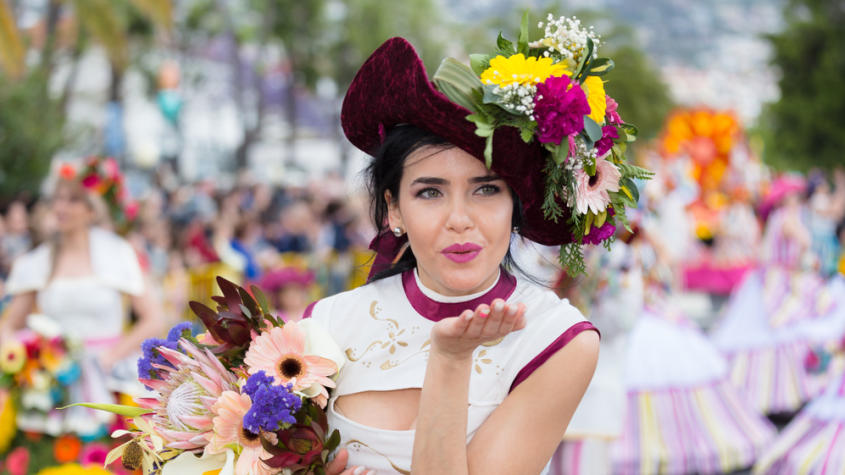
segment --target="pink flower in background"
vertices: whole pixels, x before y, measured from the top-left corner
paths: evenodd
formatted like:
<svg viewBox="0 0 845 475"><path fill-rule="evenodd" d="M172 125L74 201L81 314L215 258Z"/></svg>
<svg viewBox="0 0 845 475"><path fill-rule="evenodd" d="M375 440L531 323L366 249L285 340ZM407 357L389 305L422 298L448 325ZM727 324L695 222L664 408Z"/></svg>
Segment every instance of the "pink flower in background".
<svg viewBox="0 0 845 475"><path fill-rule="evenodd" d="M83 448L80 455L80 464L84 466L89 465L93 465L102 466L110 449L105 444L93 442L86 445Z"/></svg>
<svg viewBox="0 0 845 475"><path fill-rule="evenodd" d="M585 214L589 211L598 214L606 210L610 202L609 192L615 192L619 190L619 181L621 177L621 173L615 165L608 161L602 158L596 158L596 172L594 176L589 176L584 169L579 169L576 173L577 186L576 187L576 208L579 214Z"/></svg>
<svg viewBox="0 0 845 475"><path fill-rule="evenodd" d="M82 181L83 186L88 189L97 187L101 182L100 177L96 175L92 174L85 177Z"/></svg>
<svg viewBox="0 0 845 475"><path fill-rule="evenodd" d="M607 125L602 128L602 138L596 142L595 146L599 157L603 156L606 152L612 148L613 144L613 139L620 137L618 133L615 126L611 125Z"/></svg>
<svg viewBox="0 0 845 475"><path fill-rule="evenodd" d="M606 95L606 112L607 122L610 124L619 124L624 123L617 111L618 107L618 103L612 98L608 95Z"/></svg>
<svg viewBox="0 0 845 475"><path fill-rule="evenodd" d="M560 145L564 138L569 135L580 132L584 126L584 116L590 114L590 107L585 94L579 84L573 82L566 76L548 78L545 82L538 84L535 99L534 116L538 124L538 140L543 143L552 143Z"/></svg>
<svg viewBox="0 0 845 475"><path fill-rule="evenodd" d="M6 463L5 467L10 475L25 475L28 473L28 469L30 457L29 451L24 447L17 447L8 454L6 458Z"/></svg>
<svg viewBox="0 0 845 475"><path fill-rule="evenodd" d="M575 135L577 134L571 134L567 136L569 148L569 152L567 157L575 157L577 153L577 144L575 140Z"/></svg>

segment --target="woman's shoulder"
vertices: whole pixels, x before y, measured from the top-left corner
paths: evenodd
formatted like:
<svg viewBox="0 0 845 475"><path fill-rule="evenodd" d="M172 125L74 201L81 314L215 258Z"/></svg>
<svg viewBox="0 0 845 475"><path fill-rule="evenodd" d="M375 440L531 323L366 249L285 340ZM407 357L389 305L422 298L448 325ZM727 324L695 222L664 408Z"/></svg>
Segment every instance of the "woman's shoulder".
<svg viewBox="0 0 845 475"><path fill-rule="evenodd" d="M50 264L50 247L45 243L17 257L12 264L9 276L6 282L6 292L11 295L32 291L39 290L46 285L49 275L51 265Z"/></svg>
<svg viewBox="0 0 845 475"><path fill-rule="evenodd" d="M92 251L91 260L94 271L103 284L131 295L140 295L144 289L144 280L139 258L134 249L128 241L112 232L98 227L92 227L90 231L91 247Z"/></svg>
<svg viewBox="0 0 845 475"><path fill-rule="evenodd" d="M565 325L566 323L573 324L586 319L577 308L570 303L568 299L559 297L554 291L548 288L534 283L526 279L517 277L517 285L509 300L515 302L523 302L526 306L527 324L537 324L550 321Z"/></svg>
<svg viewBox="0 0 845 475"><path fill-rule="evenodd" d="M324 323L329 323L333 315L342 314L347 315L350 309L355 308L374 300L387 298L398 290L401 291L401 275L395 275L365 284L365 285L320 299L311 303L304 312L303 318L314 318L320 320Z"/></svg>

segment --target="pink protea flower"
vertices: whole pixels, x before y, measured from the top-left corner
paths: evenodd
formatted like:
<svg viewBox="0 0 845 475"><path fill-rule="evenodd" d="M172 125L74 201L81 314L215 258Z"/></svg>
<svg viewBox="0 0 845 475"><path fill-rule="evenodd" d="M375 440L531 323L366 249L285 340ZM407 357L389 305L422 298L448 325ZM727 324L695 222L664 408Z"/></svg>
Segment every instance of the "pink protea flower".
<svg viewBox="0 0 845 475"><path fill-rule="evenodd" d="M250 396L233 391L225 391L214 404L212 409L216 415L213 419L213 431L206 435L209 443L205 449L211 454L224 452L231 446L236 445L243 447L235 466L235 475L271 475L275 471L263 463L261 459L268 459L273 456L263 449L259 435L253 433L243 428L243 418L252 406ZM266 432L263 436L275 444L275 434Z"/></svg>
<svg viewBox="0 0 845 475"><path fill-rule="evenodd" d="M596 172L594 176L589 176L584 169L579 169L576 173L576 210L581 214L585 214L589 211L598 214L606 210L610 202L609 192L615 192L619 190L619 181L621 177L621 173L615 165L608 161L602 158L596 158Z"/></svg>
<svg viewBox="0 0 845 475"><path fill-rule="evenodd" d="M328 394L326 387L335 388L335 383L329 377L338 371L338 366L334 361L318 356L305 354L305 334L295 322L291 322L281 327L276 327L262 333L252 341L244 359L249 375L262 371L274 378L277 384L293 383L293 390L309 398L315 398L316 402L325 404Z"/></svg>
<svg viewBox="0 0 845 475"><path fill-rule="evenodd" d="M154 410L153 421L158 432L167 442L168 447L186 450L201 448L207 444L206 434L212 430L214 414L211 407L224 391L237 389L237 380L235 375L226 369L208 349L201 350L184 338L178 341L184 353L162 346L157 350L174 367L158 364L151 365L157 370L159 379L148 379L138 378L140 382L151 388L158 393L158 397L140 399L139 403L144 407Z"/></svg>

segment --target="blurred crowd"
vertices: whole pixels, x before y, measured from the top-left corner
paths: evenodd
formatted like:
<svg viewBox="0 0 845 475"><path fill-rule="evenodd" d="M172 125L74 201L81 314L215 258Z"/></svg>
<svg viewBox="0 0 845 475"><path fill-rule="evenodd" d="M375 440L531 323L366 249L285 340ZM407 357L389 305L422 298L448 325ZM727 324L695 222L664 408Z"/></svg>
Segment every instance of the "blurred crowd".
<svg viewBox="0 0 845 475"><path fill-rule="evenodd" d="M186 318L189 300L207 301L216 288L215 277L220 275L239 283L254 284L262 288L278 312L298 315L313 300L362 284L366 276L365 266L370 257L367 247L373 232L369 222L367 197L362 194L348 194L342 177L331 174L301 186L269 185L242 174L231 187L211 181L182 183L165 166L153 176L147 189L135 202L137 208L127 229L119 230L133 246L150 281L157 284L168 323ZM4 207L0 216L0 295L5 295L2 286L15 258L32 249L55 232L48 194L35 200L15 200ZM100 226L110 227L109 223L101 221Z"/></svg>

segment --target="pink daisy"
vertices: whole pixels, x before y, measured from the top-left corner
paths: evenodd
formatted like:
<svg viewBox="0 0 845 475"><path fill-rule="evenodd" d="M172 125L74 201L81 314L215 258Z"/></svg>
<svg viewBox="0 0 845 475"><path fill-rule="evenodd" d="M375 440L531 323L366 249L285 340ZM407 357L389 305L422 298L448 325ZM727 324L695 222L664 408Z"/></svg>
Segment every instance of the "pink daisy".
<svg viewBox="0 0 845 475"><path fill-rule="evenodd" d="M207 435L209 443L206 447L207 451L212 454L225 452L230 446L235 445L243 447L235 466L235 475L271 475L276 471L263 463L261 459L269 459L272 455L263 449L259 436L248 431L243 426L243 418L252 406L250 396L232 391L225 391L213 406L213 410L216 415L213 420L213 432ZM265 433L266 438L275 438L275 434Z"/></svg>
<svg viewBox="0 0 845 475"><path fill-rule="evenodd" d="M599 214L606 210L610 202L609 192L615 192L619 191L619 181L621 177L621 173L615 165L602 158L596 158L596 172L594 176L589 176L585 170L581 169L576 172L576 178L577 182L576 191L576 210L581 214L586 214L589 210L595 214Z"/></svg>
<svg viewBox="0 0 845 475"><path fill-rule="evenodd" d="M329 359L314 355L305 355L305 334L295 322L290 322L281 327L275 327L268 331L263 332L253 340L244 359L250 375L262 371L274 378L277 384L293 383L293 390L324 404L328 395L326 387L335 388L335 383L329 377L338 371L337 363Z"/></svg>

